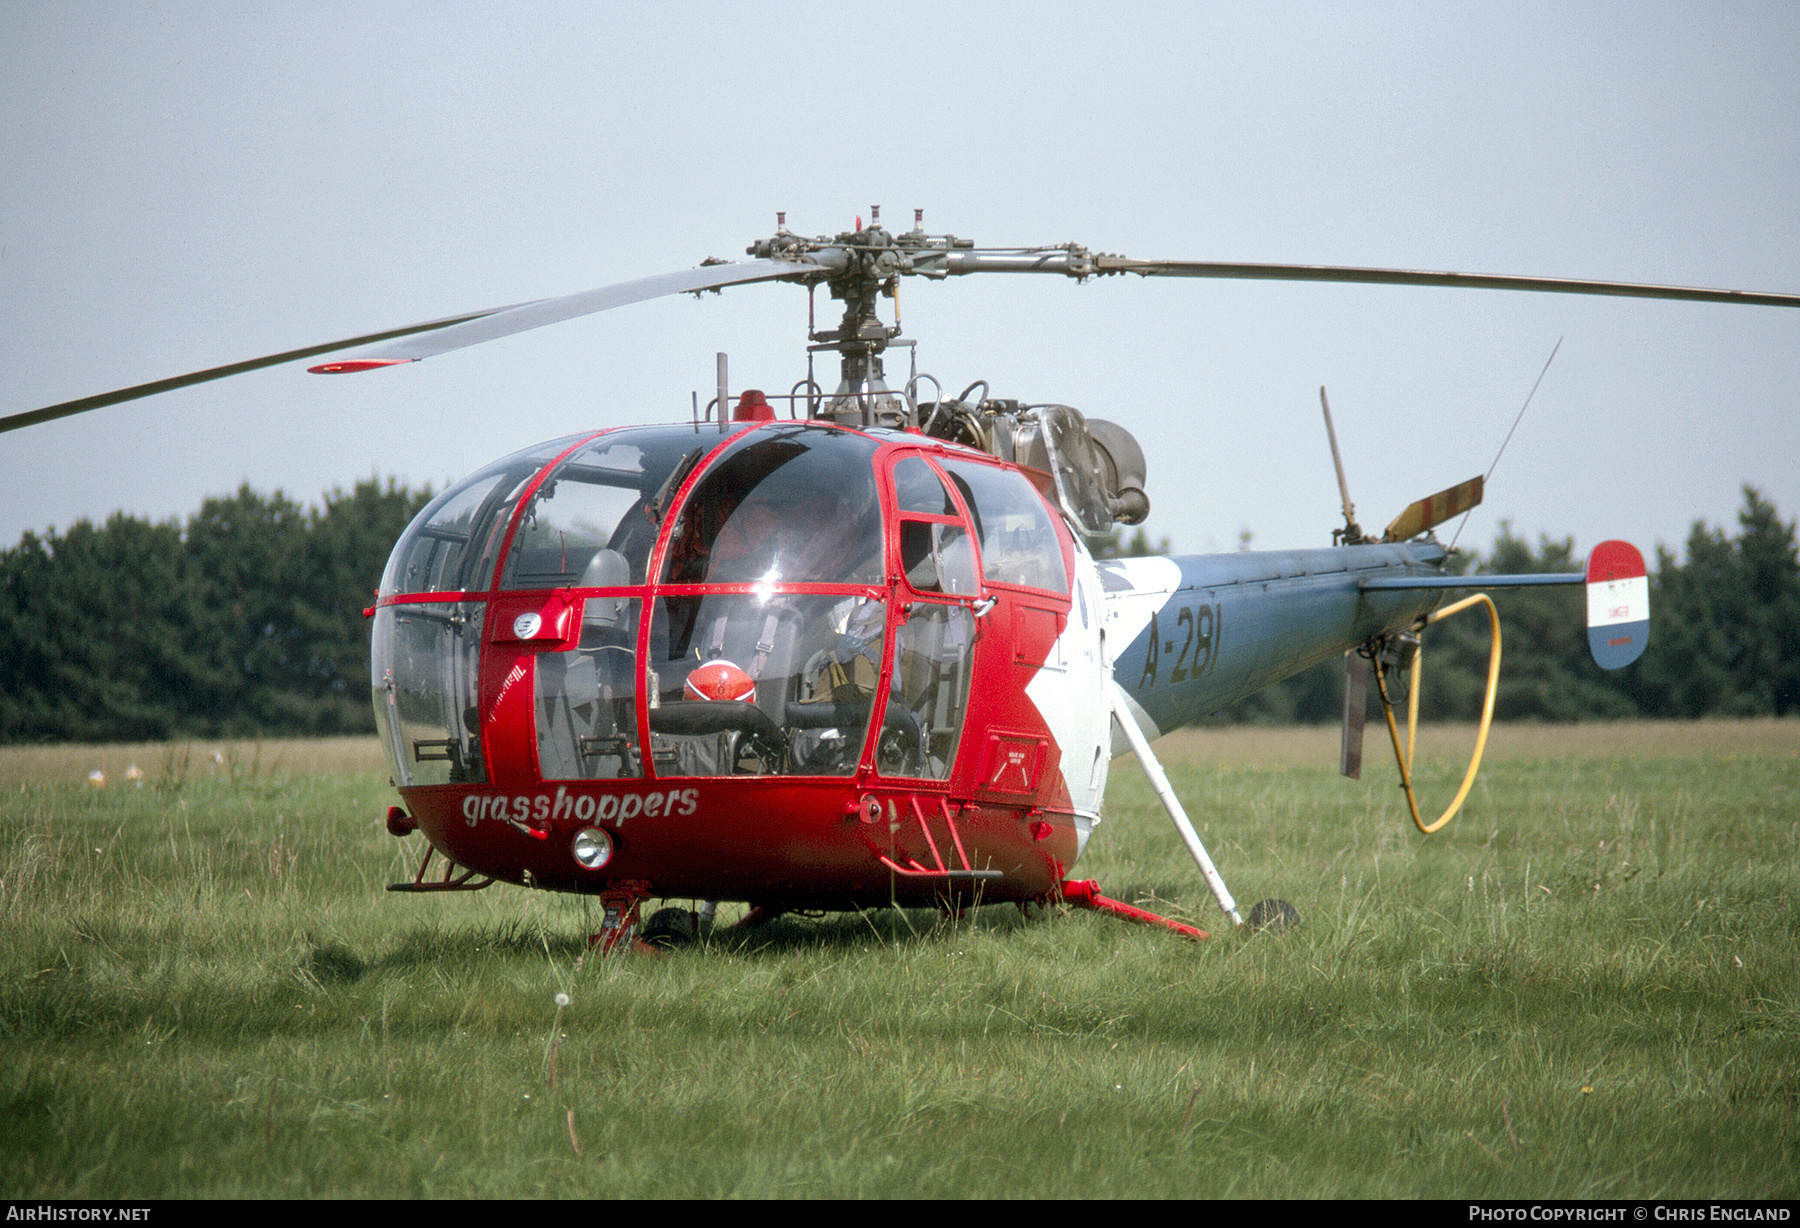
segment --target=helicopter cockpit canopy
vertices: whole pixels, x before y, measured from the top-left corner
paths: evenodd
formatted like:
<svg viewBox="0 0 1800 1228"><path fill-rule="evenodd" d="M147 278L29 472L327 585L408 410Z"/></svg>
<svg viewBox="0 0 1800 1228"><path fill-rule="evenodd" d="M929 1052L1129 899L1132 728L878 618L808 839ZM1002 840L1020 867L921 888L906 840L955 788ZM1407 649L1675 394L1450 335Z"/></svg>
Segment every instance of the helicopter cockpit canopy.
<svg viewBox="0 0 1800 1228"><path fill-rule="evenodd" d="M542 781L744 775L949 777L968 703L976 630L994 585L1069 592L1062 539L1043 498L1021 472L917 435L769 421L725 438L689 426L631 428L553 441L492 464L432 501L398 542L384 577L376 617L373 685L376 707L399 785L492 782L506 773L505 755ZM528 694L531 739L495 737L494 709Z"/></svg>
<svg viewBox="0 0 1800 1228"><path fill-rule="evenodd" d="M761 431L714 463L683 507L661 576L665 584L800 583L881 585L883 578L883 536L874 468L876 441L862 435L794 425Z"/></svg>

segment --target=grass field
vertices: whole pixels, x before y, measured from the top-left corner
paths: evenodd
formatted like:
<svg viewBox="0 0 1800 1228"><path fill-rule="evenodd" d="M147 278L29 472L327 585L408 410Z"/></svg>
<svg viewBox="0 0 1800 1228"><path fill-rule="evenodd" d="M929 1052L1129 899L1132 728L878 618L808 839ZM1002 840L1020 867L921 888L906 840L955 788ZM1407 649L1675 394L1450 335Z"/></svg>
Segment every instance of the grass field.
<svg viewBox="0 0 1800 1228"><path fill-rule="evenodd" d="M1306 917L1298 931L1250 939L1230 936L1135 765L1117 763L1107 817L1078 873L1219 934L1204 945L1089 913L1031 918L993 907L950 921L922 912L788 920L670 957L583 958L598 917L583 900L498 887L476 895L399 898L382 885L411 876L419 843L387 837L379 817L392 798L374 741L0 750L0 1194L11 1197L157 1198L202 1196L1800 1197L1800 722L1502 728L1463 815L1436 837L1417 836L1374 740L1362 783L1336 777L1334 730L1227 730L1173 734L1157 747L1239 900L1284 896ZM1459 776L1470 733L1452 728L1424 745L1423 802L1441 805Z"/></svg>

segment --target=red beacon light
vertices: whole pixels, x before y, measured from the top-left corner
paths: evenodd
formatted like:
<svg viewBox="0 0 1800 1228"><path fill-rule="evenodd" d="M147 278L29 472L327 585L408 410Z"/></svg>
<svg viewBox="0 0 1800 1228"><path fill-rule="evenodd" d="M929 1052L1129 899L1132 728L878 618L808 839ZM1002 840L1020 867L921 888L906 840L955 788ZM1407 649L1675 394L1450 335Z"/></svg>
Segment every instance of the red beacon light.
<svg viewBox="0 0 1800 1228"><path fill-rule="evenodd" d="M740 396L738 403L732 414L732 421L737 422L756 422L773 421L776 417L773 407L769 405L763 392L758 389L746 389Z"/></svg>

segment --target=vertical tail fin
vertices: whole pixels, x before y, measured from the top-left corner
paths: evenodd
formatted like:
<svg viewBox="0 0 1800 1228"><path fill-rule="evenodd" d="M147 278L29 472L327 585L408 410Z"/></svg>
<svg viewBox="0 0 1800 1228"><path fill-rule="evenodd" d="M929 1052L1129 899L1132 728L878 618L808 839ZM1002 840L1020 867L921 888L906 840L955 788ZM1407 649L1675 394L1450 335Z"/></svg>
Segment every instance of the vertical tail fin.
<svg viewBox="0 0 1800 1228"><path fill-rule="evenodd" d="M1647 572L1640 552L1629 543L1614 540L1599 543L1590 554L1586 572L1589 647L1595 661L1604 669L1618 669L1638 659L1648 643L1649 612Z"/></svg>

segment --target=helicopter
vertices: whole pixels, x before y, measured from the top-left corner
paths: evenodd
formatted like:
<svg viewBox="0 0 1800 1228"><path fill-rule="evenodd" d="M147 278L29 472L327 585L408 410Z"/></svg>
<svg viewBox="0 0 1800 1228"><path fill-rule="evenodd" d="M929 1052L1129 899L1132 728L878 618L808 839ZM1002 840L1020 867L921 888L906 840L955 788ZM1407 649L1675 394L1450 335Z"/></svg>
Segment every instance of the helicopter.
<svg viewBox="0 0 1800 1228"><path fill-rule="evenodd" d="M1296 918L1282 900L1239 911L1154 756L1154 738L1324 660L1346 660L1345 774L1358 774L1367 679L1377 684L1414 822L1426 833L1447 823L1475 775L1498 674L1498 617L1485 594L1443 605L1452 590L1585 584L1594 659L1616 669L1644 651L1649 589L1642 556L1626 542L1602 542L1579 574L1461 577L1432 529L1482 501L1479 476L1415 503L1378 534L1359 527L1339 459L1345 522L1328 548L1097 560L1088 542L1148 516L1147 458L1126 429L1068 406L998 397L980 380L953 395L917 367L915 344L878 310L906 276L936 281L977 274L1265 279L1541 291L1800 307L1800 296L1602 282L1344 267L1143 260L1063 246L984 249L954 235L884 229L878 209L848 232L807 238L778 223L746 256L557 298L493 308L297 349L1 418L1 432L272 365L373 346L308 368L335 376L406 364L536 327L659 297L777 282L826 291L843 315L824 327L809 310L806 374L785 393L732 387L723 354L712 399L678 423L601 428L541 443L484 466L431 500L395 544L372 605L370 698L400 804L386 811L392 835L424 834L426 849L406 893L481 890L497 882L599 897L605 950L631 935L669 945L690 939L720 901L748 903L747 925L787 912L1064 902L1206 938L1205 931L1110 898L1071 874L1099 822L1112 759L1129 751L1139 759L1220 908L1236 929L1281 928ZM1420 816L1387 682L1413 667L1427 625L1482 602L1494 621L1486 712L1462 792L1435 824ZM890 382L883 359L896 348L914 355L907 378ZM835 355L839 370L829 392L813 368L818 355ZM641 913L656 899L704 901L704 908Z"/></svg>

